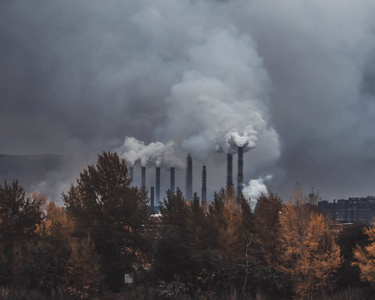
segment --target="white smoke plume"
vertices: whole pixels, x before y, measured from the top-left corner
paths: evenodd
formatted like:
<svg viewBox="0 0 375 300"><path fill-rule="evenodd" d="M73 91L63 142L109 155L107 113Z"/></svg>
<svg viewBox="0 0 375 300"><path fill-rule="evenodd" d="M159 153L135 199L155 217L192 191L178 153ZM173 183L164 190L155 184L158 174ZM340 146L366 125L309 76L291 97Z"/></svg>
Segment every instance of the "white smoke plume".
<svg viewBox="0 0 375 300"><path fill-rule="evenodd" d="M251 204L252 204L256 203L257 199L263 194L267 195L268 193L267 187L265 184L266 181L270 181L271 180L273 176L272 175L268 175L264 177L259 177L258 179L254 179L250 180L248 185L243 189L243 194L245 198L250 200Z"/></svg>
<svg viewBox="0 0 375 300"><path fill-rule="evenodd" d="M175 143L171 140L164 144L160 142L153 142L147 145L133 137L126 137L124 143L120 148L116 150L119 154L119 157L125 160L128 165L133 166L138 163L142 166L147 166L154 165L158 167L162 167L168 169L171 167L177 167L179 168L185 166L182 162L175 154Z"/></svg>
<svg viewBox="0 0 375 300"><path fill-rule="evenodd" d="M270 147L278 148L278 136L276 132L269 124L269 114L267 109L268 95L270 82L261 57L257 54L256 46L250 36L245 34L240 34L236 28L230 24L221 24L215 29L197 25L200 34L196 36L189 36L189 32L183 33L190 37L190 43L185 50L186 64L181 81L172 86L170 96L166 100L167 117L166 122L160 131L167 137L173 137L186 150L196 158L206 160L214 150L220 152L235 153L238 146L244 147L244 151L254 148L265 132L270 133L275 136L275 144Z"/></svg>

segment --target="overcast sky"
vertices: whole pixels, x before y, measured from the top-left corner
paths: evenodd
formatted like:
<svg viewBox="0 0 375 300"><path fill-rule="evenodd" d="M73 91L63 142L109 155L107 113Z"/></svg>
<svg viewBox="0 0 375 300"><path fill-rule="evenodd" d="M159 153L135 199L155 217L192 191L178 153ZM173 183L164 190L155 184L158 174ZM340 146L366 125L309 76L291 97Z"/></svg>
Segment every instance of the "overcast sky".
<svg viewBox="0 0 375 300"><path fill-rule="evenodd" d="M225 184L225 154L215 153L214 147L221 134L230 127L252 126L257 136L256 147L245 154L245 182L262 177L268 188L288 199L297 180L307 192L313 185L324 199L375 195L375 2L371 0L348 1L296 0L277 1L265 0L202 1L190 0L88 0L32 1L2 0L0 4L0 154L60 154L77 156L83 164L93 161L94 156L104 150L112 151L121 147L127 135L147 143L175 141L177 154L183 159L188 151L194 156L194 190L199 191L201 164L207 164L209 191L216 190ZM178 177L183 186L183 169Z"/></svg>

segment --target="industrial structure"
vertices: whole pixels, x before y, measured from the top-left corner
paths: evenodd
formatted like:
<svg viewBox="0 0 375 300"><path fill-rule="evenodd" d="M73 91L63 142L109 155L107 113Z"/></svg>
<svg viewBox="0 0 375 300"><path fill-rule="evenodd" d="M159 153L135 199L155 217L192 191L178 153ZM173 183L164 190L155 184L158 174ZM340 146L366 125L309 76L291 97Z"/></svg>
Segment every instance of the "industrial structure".
<svg viewBox="0 0 375 300"><path fill-rule="evenodd" d="M206 166L203 166L202 173L202 183L201 204L202 206L206 206L207 198L207 175Z"/></svg>
<svg viewBox="0 0 375 300"><path fill-rule="evenodd" d="M237 187L237 201L239 202L242 196L243 182L243 147L238 147L238 164Z"/></svg>
<svg viewBox="0 0 375 300"><path fill-rule="evenodd" d="M190 154L188 154L186 161L186 167L187 165L186 172L185 193L185 197L190 200L192 200L193 192L193 171L192 158Z"/></svg>
<svg viewBox="0 0 375 300"><path fill-rule="evenodd" d="M146 167L142 166L141 169L141 187L144 188L146 187Z"/></svg>
<svg viewBox="0 0 375 300"><path fill-rule="evenodd" d="M176 168L172 167L170 169L170 189L173 194L175 191L175 169Z"/></svg>
<svg viewBox="0 0 375 300"><path fill-rule="evenodd" d="M134 167L132 166L130 166L129 169L129 177L131 181L131 186L133 183L134 171Z"/></svg>
<svg viewBox="0 0 375 300"><path fill-rule="evenodd" d="M160 205L160 181L161 173L160 175L161 170L160 167L156 167L156 201L157 205Z"/></svg>
<svg viewBox="0 0 375 300"><path fill-rule="evenodd" d="M372 223L375 219L375 196L368 196L366 197L356 197L345 199L334 200L333 202L329 202L325 200L319 202L318 206L320 210L324 215L332 217L335 220L344 223Z"/></svg>
<svg viewBox="0 0 375 300"><path fill-rule="evenodd" d="M230 153L228 153L227 156L227 186L229 186L233 185L233 167L232 169L233 163L233 155Z"/></svg>
<svg viewBox="0 0 375 300"><path fill-rule="evenodd" d="M151 212L154 212L155 211L155 207L154 194L154 188L152 185L150 192L151 196L150 194L151 206Z"/></svg>
<svg viewBox="0 0 375 300"><path fill-rule="evenodd" d="M155 212L159 211L161 200L161 167L157 166L155 169L155 186L151 186L150 189L151 210ZM185 189L185 198L189 200L193 200L193 163L191 155L188 153L186 160ZM237 196L238 202L241 197L243 185L243 147L238 147L238 151ZM207 170L206 166L202 166L202 173L201 200L201 205L207 207L208 202L207 197ZM233 186L233 155L230 153L227 154L227 163L226 186ZM176 188L175 181L175 167L170 167L170 190L173 194ZM141 188L147 188L146 183L146 166L141 166ZM133 182L134 172L134 166L129 166L129 177Z"/></svg>

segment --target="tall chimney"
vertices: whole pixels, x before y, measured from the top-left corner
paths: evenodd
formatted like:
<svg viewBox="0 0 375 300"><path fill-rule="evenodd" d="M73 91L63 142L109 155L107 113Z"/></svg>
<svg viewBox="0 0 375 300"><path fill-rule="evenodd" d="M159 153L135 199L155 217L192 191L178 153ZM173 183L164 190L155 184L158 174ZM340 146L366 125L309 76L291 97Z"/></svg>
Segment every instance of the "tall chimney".
<svg viewBox="0 0 375 300"><path fill-rule="evenodd" d="M135 167L131 166L129 168L129 177L131 181L130 185L133 185L133 180L134 168Z"/></svg>
<svg viewBox="0 0 375 300"><path fill-rule="evenodd" d="M233 158L232 154L228 153L227 156L227 186L233 185L233 175L232 177L233 171L232 167L233 163Z"/></svg>
<svg viewBox="0 0 375 300"><path fill-rule="evenodd" d="M190 154L188 154L186 161L187 168L186 171L186 180L185 187L186 191L185 192L185 196L188 200L192 200L192 194L193 186L192 188L193 181L193 177L192 162L192 158Z"/></svg>
<svg viewBox="0 0 375 300"><path fill-rule="evenodd" d="M156 202L158 206L160 203L160 175L161 177L160 172L160 167L156 167Z"/></svg>
<svg viewBox="0 0 375 300"><path fill-rule="evenodd" d="M237 186L237 201L239 201L242 195L243 181L243 147L238 147L238 167Z"/></svg>
<svg viewBox="0 0 375 300"><path fill-rule="evenodd" d="M207 177L206 166L203 166L202 175L202 187L201 202L202 206L204 206L206 205L207 197Z"/></svg>
<svg viewBox="0 0 375 300"><path fill-rule="evenodd" d="M142 165L141 170L141 187L144 188L146 187L146 167L143 167Z"/></svg>
<svg viewBox="0 0 375 300"><path fill-rule="evenodd" d="M357 206L356 215L357 213L356 218L358 224L359 222L359 199L357 199L356 203L357 201Z"/></svg>
<svg viewBox="0 0 375 300"><path fill-rule="evenodd" d="M155 208L154 193L154 188L152 185L151 190L151 213L154 213L155 212Z"/></svg>
<svg viewBox="0 0 375 300"><path fill-rule="evenodd" d="M344 201L345 207L345 223L348 223L348 208L349 200L344 200L345 202Z"/></svg>
<svg viewBox="0 0 375 300"><path fill-rule="evenodd" d="M333 220L336 220L336 199L334 199L333 202Z"/></svg>
<svg viewBox="0 0 375 300"><path fill-rule="evenodd" d="M176 168L172 167L170 169L170 189L173 194L175 191L175 169Z"/></svg>

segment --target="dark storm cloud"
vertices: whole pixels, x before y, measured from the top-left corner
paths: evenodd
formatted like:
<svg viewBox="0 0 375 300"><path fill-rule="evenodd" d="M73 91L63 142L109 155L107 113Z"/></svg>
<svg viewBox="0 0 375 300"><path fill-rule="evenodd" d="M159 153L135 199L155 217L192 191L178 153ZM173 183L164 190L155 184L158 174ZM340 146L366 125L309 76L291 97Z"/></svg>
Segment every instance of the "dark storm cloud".
<svg viewBox="0 0 375 300"><path fill-rule="evenodd" d="M81 154L86 157L104 150L111 150L120 146L126 136L133 136L148 143L159 139L164 142L174 139L187 149L196 148L198 156L206 157L210 147L202 147L202 139L215 141L211 133L217 129L215 116L223 114L220 109L194 116L193 102L189 102L191 84L200 81L202 89L210 89L206 94L222 90L226 97L217 102L205 102L221 108L228 102L237 111L240 119L245 110L241 99L248 97L251 90L251 102L258 117L250 117L262 129L256 148L245 155L246 181L271 174L273 178L265 183L272 189L287 198L296 180L306 187L315 186L327 198L374 194L375 162L375 136L373 132L375 112L375 74L374 3L364 0L335 3L324 1L270 1L98 1L12 1L0 2L0 153L33 154L42 153ZM224 155L212 154L207 162L211 189L218 189L225 181ZM200 166L195 169L195 187L199 186ZM202 122L203 115L207 115L207 123Z"/></svg>

